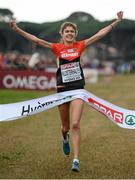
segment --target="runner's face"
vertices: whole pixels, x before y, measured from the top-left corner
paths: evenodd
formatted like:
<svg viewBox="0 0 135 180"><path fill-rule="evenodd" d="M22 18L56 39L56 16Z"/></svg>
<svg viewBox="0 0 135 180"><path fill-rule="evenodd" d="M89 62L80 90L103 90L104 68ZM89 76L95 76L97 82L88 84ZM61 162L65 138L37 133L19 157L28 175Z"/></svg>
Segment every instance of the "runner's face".
<svg viewBox="0 0 135 180"><path fill-rule="evenodd" d="M74 41L76 37L76 33L74 29L72 28L74 27L68 26L64 29L64 30L62 34L62 39L63 37L64 42L70 43L74 42Z"/></svg>

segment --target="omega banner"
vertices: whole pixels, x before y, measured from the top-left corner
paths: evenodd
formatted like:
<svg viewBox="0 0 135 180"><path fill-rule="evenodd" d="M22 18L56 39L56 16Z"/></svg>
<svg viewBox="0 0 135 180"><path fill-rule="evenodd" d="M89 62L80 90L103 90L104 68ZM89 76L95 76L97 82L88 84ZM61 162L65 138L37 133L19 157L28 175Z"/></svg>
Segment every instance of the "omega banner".
<svg viewBox="0 0 135 180"><path fill-rule="evenodd" d="M56 81L55 74L54 72L49 72L31 71L22 71L14 70L16 71L10 70L6 70L6 71L1 70L0 73L0 88L15 89L22 89L39 90L45 90L54 89L56 85Z"/></svg>

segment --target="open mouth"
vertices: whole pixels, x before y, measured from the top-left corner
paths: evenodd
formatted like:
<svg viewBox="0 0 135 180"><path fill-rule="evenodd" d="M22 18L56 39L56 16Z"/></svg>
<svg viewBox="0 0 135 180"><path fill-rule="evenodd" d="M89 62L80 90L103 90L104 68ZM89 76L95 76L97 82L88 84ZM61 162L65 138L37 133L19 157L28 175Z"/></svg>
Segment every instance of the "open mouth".
<svg viewBox="0 0 135 180"><path fill-rule="evenodd" d="M71 40L74 38L72 35L68 35L67 34L66 39Z"/></svg>

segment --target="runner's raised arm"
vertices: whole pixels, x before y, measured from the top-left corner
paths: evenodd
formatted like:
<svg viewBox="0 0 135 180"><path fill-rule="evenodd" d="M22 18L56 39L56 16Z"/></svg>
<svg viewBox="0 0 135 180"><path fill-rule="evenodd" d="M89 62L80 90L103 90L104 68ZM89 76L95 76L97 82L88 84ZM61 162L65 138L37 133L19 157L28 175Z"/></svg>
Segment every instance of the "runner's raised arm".
<svg viewBox="0 0 135 180"><path fill-rule="evenodd" d="M13 19L10 23L11 28L16 32L27 39L33 42L34 42L39 45L44 47L51 48L52 43L48 42L37 37L29 33L28 33L20 28L19 26L18 28L16 21L14 20Z"/></svg>
<svg viewBox="0 0 135 180"><path fill-rule="evenodd" d="M95 42L100 39L106 35L111 31L112 31L114 27L118 25L118 23L122 21L123 17L123 11L119 11L117 14L117 19L112 23L98 31L96 34L85 40L85 46L87 46Z"/></svg>

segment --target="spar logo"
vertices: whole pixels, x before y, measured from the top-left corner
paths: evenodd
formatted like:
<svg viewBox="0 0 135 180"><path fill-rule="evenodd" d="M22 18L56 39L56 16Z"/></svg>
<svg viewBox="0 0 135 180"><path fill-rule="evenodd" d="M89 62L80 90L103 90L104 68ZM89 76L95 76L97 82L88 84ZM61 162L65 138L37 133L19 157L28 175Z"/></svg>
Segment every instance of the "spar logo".
<svg viewBox="0 0 135 180"><path fill-rule="evenodd" d="M75 63L70 63L62 65L61 66L62 71L64 69L70 69L75 67Z"/></svg>
<svg viewBox="0 0 135 180"><path fill-rule="evenodd" d="M114 120L118 123L122 124L123 122L124 116L122 112L116 111L116 110L102 104L96 101L92 98L89 98L88 101L94 105L94 108L98 110L105 115L107 115L107 117L109 117Z"/></svg>
<svg viewBox="0 0 135 180"><path fill-rule="evenodd" d="M125 123L128 125L132 125L131 126L135 124L135 116L131 115L127 115L125 119Z"/></svg>

